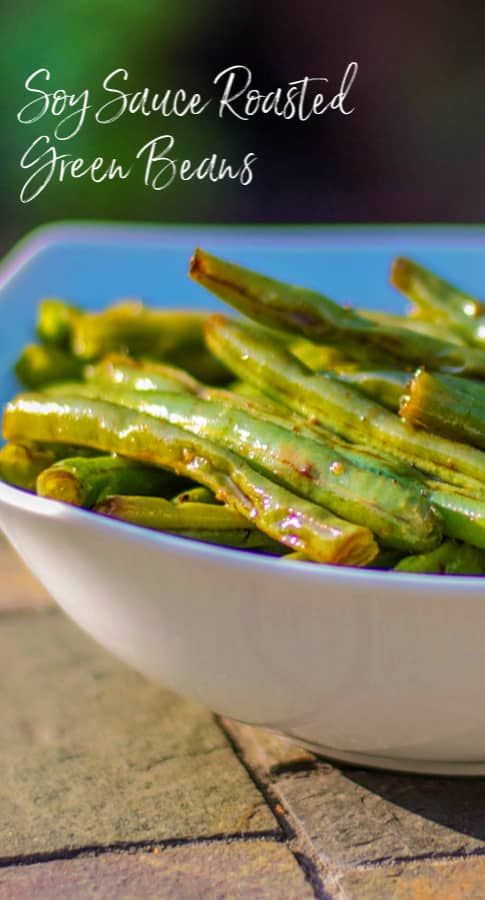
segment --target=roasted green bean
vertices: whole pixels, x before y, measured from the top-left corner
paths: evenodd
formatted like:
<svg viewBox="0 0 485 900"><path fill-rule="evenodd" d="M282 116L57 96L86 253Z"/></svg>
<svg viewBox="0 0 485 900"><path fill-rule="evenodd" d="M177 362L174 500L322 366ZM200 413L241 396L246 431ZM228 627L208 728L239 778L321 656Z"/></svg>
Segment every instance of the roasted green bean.
<svg viewBox="0 0 485 900"><path fill-rule="evenodd" d="M442 545L429 553L405 557L394 566L395 571L404 572L457 575L485 575L485 552L453 541L445 541Z"/></svg>
<svg viewBox="0 0 485 900"><path fill-rule="evenodd" d="M398 410L402 395L409 381L409 373L400 370L386 369L384 370L367 370L354 372L328 373L336 380L355 387L367 396L393 411Z"/></svg>
<svg viewBox="0 0 485 900"><path fill-rule="evenodd" d="M377 553L377 546L369 529L346 522L318 505L302 499L264 477L236 454L196 435L192 435L175 426L160 422L152 417L111 403L68 397L58 399L37 394L19 396L5 407L3 419L4 436L9 440L20 442L29 435L30 439L82 445L119 454L138 461L166 468L193 479L211 489L216 496L245 516L263 532L293 550L302 550L317 561L339 564L366 565Z"/></svg>
<svg viewBox="0 0 485 900"><path fill-rule="evenodd" d="M450 439L466 443L485 450L485 385L459 379L420 369L408 383L399 408L399 415L410 424L444 436Z"/></svg>
<svg viewBox="0 0 485 900"><path fill-rule="evenodd" d="M126 356L115 354L109 354L97 363L86 366L84 373L85 379L89 382L95 382L108 385L115 384L131 390L156 391L188 391L195 394L199 389L199 382L183 370L161 363L142 361L138 361Z"/></svg>
<svg viewBox="0 0 485 900"><path fill-rule="evenodd" d="M82 364L72 354L54 345L50 346L30 344L25 346L15 365L15 373L24 387L35 389L50 383L80 378L82 372Z"/></svg>
<svg viewBox="0 0 485 900"><path fill-rule="evenodd" d="M97 512L152 529L198 539L207 542L246 549L258 549L278 554L282 552L281 545L275 542L249 524L246 518L229 507L197 502L175 504L161 498L145 496L109 496L95 507Z"/></svg>
<svg viewBox="0 0 485 900"><path fill-rule="evenodd" d="M172 502L176 504L195 503L217 504L217 501L212 491L202 486L198 486L189 488L172 498Z"/></svg>
<svg viewBox="0 0 485 900"><path fill-rule="evenodd" d="M32 444L7 443L0 449L0 477L7 483L26 490L34 491L38 475L46 468L53 464L58 457L52 450Z"/></svg>
<svg viewBox="0 0 485 900"><path fill-rule="evenodd" d="M382 544L407 550L430 549L441 541L440 523L421 487L394 475L390 476L356 465L335 448L268 421L264 421L243 410L213 401L204 401L187 394L152 392L128 392L113 386L110 392L105 388L99 390L98 398L119 403L180 427L228 448L247 460L261 472L295 493L323 506L349 521L370 527Z"/></svg>
<svg viewBox="0 0 485 900"><path fill-rule="evenodd" d="M324 375L314 375L277 342L263 341L257 332L247 325L219 316L213 316L206 326L206 337L213 352L219 355L235 374L252 382L269 395L285 402L291 408L349 440L366 444L380 452L396 457L443 481L465 488L470 487L470 480L485 483L485 454L474 448L411 428L379 404L369 399L353 388Z"/></svg>
<svg viewBox="0 0 485 900"><path fill-rule="evenodd" d="M314 342L330 343L353 342L357 350L368 347L379 353L385 352L392 359L416 366L425 363L431 368L485 378L485 350L458 345L407 329L380 325L359 315L356 311L342 307L317 292L287 284L221 260L198 249L191 260L190 276L219 297L258 322L286 332L300 333Z"/></svg>
<svg viewBox="0 0 485 900"><path fill-rule="evenodd" d="M36 489L40 496L47 497L90 509L107 496L114 494L135 494L143 496L169 497L179 488L183 487L184 481L171 473L160 468L148 466L115 456L103 456L88 458L69 458L59 461L42 471L37 478Z"/></svg>
<svg viewBox="0 0 485 900"><path fill-rule="evenodd" d="M46 298L40 302L38 309L37 325L36 328L38 336L43 342L56 345L64 348L69 349L70 345L72 330L76 321L81 314L79 309L61 300L56 299Z"/></svg>
<svg viewBox="0 0 485 900"><path fill-rule="evenodd" d="M481 345L485 344L485 305L475 298L460 290L415 262L404 258L397 258L393 264L391 274L391 283L416 305L419 313L455 333L467 341ZM430 362L423 359L422 362Z"/></svg>
<svg viewBox="0 0 485 900"><path fill-rule="evenodd" d="M92 452L86 448L74 447L67 447L57 444L37 444L29 442L19 444L7 443L0 450L0 477L9 484L31 491L35 491L37 478L42 471L67 456L91 456Z"/></svg>

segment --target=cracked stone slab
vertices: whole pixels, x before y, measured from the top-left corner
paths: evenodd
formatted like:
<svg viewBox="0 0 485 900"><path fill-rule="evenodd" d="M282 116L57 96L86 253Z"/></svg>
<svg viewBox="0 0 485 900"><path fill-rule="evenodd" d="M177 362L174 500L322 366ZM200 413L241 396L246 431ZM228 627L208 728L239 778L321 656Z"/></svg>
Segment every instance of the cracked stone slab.
<svg viewBox="0 0 485 900"><path fill-rule="evenodd" d="M2 725L0 732L0 859L53 853L68 848L107 846L127 843L231 834L277 832L277 821L208 710L196 706L151 683L108 655L56 610L25 615L0 617L0 713Z"/></svg>
<svg viewBox="0 0 485 900"><path fill-rule="evenodd" d="M0 532L0 612L44 607L53 605L53 601L47 593L37 581Z"/></svg>
<svg viewBox="0 0 485 900"><path fill-rule="evenodd" d="M355 870L344 875L339 882L341 900L483 900L485 879L485 860L483 856L471 858L432 862L432 861L408 863L403 866L379 866L364 870Z"/></svg>
<svg viewBox="0 0 485 900"><path fill-rule="evenodd" d="M469 854L485 848L485 779L464 780L447 778L433 778L347 769L342 771L321 762L312 770L282 775L277 781L276 786L284 804L293 814L311 841L322 862L339 866L354 866L378 861L437 855Z"/></svg>
<svg viewBox="0 0 485 900"><path fill-rule="evenodd" d="M290 852L284 845L269 841L256 841L204 844L174 847L149 853L123 854L107 854L96 857L64 860L0 870L0 895L11 900L53 900L84 900L93 896L101 900L131 900L135 897L182 897L186 900L235 900L239 898L256 898L268 900L283 896L287 900L306 900L314 895L301 869Z"/></svg>

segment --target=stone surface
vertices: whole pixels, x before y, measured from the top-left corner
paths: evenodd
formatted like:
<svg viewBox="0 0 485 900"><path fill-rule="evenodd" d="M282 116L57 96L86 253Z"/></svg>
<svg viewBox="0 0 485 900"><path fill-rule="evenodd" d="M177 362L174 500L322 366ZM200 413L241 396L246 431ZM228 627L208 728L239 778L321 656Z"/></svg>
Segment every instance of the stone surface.
<svg viewBox="0 0 485 900"><path fill-rule="evenodd" d="M339 866L355 865L386 860L437 855L468 854L485 848L485 779L470 779L432 778L347 769L342 771L320 762L313 770L284 774L277 779L276 786L283 805L289 809L309 837L322 862Z"/></svg>
<svg viewBox="0 0 485 900"><path fill-rule="evenodd" d="M9 867L0 871L0 896L6 900L53 900L86 900L91 897L100 900L132 900L136 898L159 898L177 897L186 900L225 900L234 900L238 898L306 900L314 895L294 857L285 846L274 842L257 840L242 842L202 844L175 847L148 853L124 854L107 854L96 857L65 860L20 867Z"/></svg>
<svg viewBox="0 0 485 900"><path fill-rule="evenodd" d="M314 853L323 865L337 868L426 856L468 855L485 849L485 778L468 779L434 778L354 769L350 767L339 769L263 730L226 722L225 726L246 762L271 789L279 802L279 809L290 816L293 824L311 843Z"/></svg>
<svg viewBox="0 0 485 900"><path fill-rule="evenodd" d="M380 866L364 870L355 870L344 875L339 884L340 891L338 895L341 900L483 900L485 893L485 860L483 856L439 862L419 862L396 866Z"/></svg>
<svg viewBox="0 0 485 900"><path fill-rule="evenodd" d="M34 856L74 848L229 834L274 833L279 828L267 804L238 760L210 713L160 689L110 657L56 610L20 616L0 616L0 713L2 725L0 732L0 857Z"/></svg>
<svg viewBox="0 0 485 900"><path fill-rule="evenodd" d="M308 767L314 764L317 759L315 755L294 743L266 729L254 727L223 718L222 722L224 727L237 745L251 769L257 769L262 777L275 776L281 771L285 771Z"/></svg>
<svg viewBox="0 0 485 900"><path fill-rule="evenodd" d="M49 606L54 603L47 593L30 573L25 565L0 533L0 612Z"/></svg>

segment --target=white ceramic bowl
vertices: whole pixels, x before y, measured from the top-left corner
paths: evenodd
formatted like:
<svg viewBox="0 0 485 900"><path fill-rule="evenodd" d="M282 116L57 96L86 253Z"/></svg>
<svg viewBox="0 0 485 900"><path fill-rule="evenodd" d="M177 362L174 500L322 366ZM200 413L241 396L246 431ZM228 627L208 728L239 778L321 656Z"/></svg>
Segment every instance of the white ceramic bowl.
<svg viewBox="0 0 485 900"><path fill-rule="evenodd" d="M419 576L289 563L200 544L122 524L0 484L0 524L20 555L65 611L101 644L134 667L179 692L229 717L273 728L332 757L365 765L423 772L470 774L485 772L485 581L478 578ZM483 229L320 229L276 230L186 229L67 226L45 229L31 237L5 262L0 290L0 401L5 401L16 389L9 370L16 353L31 334L36 304L43 295L64 296L85 307L100 306L117 297L137 294L155 304L219 307L185 277L187 258L196 244L281 277L320 288L340 300L352 299L373 307L399 306L385 282L390 260L396 253L413 255L476 292L485 282Z"/></svg>

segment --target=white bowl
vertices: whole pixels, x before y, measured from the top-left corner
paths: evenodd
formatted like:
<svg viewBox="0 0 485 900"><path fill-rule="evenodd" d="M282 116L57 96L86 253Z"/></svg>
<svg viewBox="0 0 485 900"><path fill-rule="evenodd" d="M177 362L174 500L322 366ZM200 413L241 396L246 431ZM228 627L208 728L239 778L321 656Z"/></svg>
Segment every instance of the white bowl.
<svg viewBox="0 0 485 900"><path fill-rule="evenodd" d="M277 730L333 758L365 765L428 773L476 774L485 772L485 581L479 578L424 576L296 564L187 541L116 522L0 484L0 523L15 548L63 609L102 645L140 671L223 715ZM413 255L476 293L485 281L483 229L384 228L269 230L134 228L99 226L61 226L40 231L5 263L0 291L1 338L0 401L5 401L16 389L9 371L16 354L32 332L36 304L43 295L64 296L85 307L100 306L117 297L135 294L160 305L219 307L185 277L188 256L196 244L278 276L320 288L340 300L352 299L375 308L398 304L385 282L391 257L397 254Z"/></svg>

